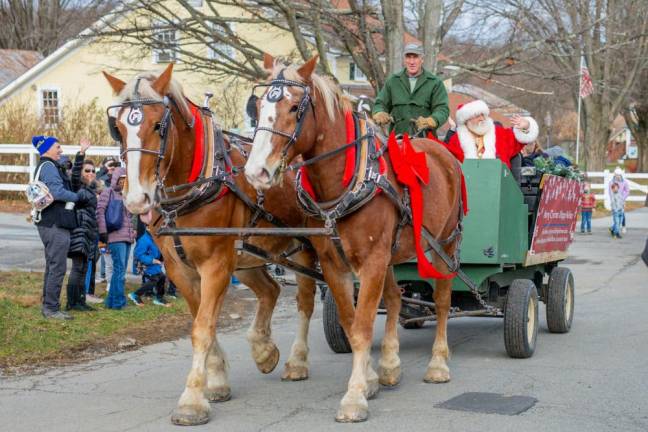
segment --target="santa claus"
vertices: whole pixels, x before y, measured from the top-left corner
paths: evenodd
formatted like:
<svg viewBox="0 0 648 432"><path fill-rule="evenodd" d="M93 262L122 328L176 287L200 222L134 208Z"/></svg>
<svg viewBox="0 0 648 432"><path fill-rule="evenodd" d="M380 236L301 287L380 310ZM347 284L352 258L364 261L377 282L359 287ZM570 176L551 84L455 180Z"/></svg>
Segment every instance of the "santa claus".
<svg viewBox="0 0 648 432"><path fill-rule="evenodd" d="M539 129L535 120L530 117L523 117L516 115L511 118L512 128L506 128L495 124L489 116L489 108L483 100L476 100L459 106L456 113L456 134L451 137L448 143L448 148L462 163L464 159L491 159L498 158L511 169L510 160L527 144L534 142L537 138Z"/></svg>

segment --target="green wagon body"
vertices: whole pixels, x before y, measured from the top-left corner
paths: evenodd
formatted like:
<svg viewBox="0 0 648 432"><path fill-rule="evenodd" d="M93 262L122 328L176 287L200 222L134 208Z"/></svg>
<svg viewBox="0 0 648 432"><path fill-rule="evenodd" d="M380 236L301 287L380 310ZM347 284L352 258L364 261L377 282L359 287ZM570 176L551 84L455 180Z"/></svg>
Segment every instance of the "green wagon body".
<svg viewBox="0 0 648 432"><path fill-rule="evenodd" d="M569 332L573 316L574 282L570 270L557 264L568 255L563 251L552 251L534 255L528 254L537 210L529 211L528 201L534 208L540 200L538 177L524 180L522 189L510 170L498 160L486 160L466 160L463 164L470 210L463 222L463 235L460 254L460 268L471 283L476 293L458 277L453 278L452 305L449 317L472 316L504 317L504 340L507 353L512 357L527 358L534 353L538 324L538 301L546 303L546 320L549 331L557 333ZM420 278L415 260L394 267L396 279L402 291L401 325L409 329L420 328L424 322L436 320L433 295L435 280ZM328 345L336 352L350 352L350 346L337 319L337 310L332 296L327 290L324 301L324 328Z"/></svg>
<svg viewBox="0 0 648 432"><path fill-rule="evenodd" d="M463 168L468 194L469 213L463 221L463 238L461 246L461 268L479 287L482 294L486 294L490 286L487 282L493 282L500 286L508 286L515 278L533 279L544 274L553 263L545 263L528 266L524 265L529 246L529 224L531 219L520 188L508 168L497 159L481 160L472 159L464 161ZM399 282L424 281L434 287L434 280L422 280L417 272L416 261L395 266L396 277ZM469 292L467 285L458 278L454 278L453 292Z"/></svg>

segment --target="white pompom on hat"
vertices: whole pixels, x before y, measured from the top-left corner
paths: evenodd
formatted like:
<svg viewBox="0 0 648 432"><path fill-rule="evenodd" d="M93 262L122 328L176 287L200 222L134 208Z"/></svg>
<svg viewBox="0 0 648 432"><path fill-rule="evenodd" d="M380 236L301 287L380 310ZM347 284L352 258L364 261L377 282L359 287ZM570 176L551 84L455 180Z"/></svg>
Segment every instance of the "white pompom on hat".
<svg viewBox="0 0 648 432"><path fill-rule="evenodd" d="M620 167L616 167L614 171L614 175L616 175L623 176L624 172L623 171Z"/></svg>
<svg viewBox="0 0 648 432"><path fill-rule="evenodd" d="M481 100L476 100L459 105L455 114L456 120L457 125L461 125L465 124L468 120L478 115L483 114L484 116L488 116L490 112L489 108L485 102Z"/></svg>

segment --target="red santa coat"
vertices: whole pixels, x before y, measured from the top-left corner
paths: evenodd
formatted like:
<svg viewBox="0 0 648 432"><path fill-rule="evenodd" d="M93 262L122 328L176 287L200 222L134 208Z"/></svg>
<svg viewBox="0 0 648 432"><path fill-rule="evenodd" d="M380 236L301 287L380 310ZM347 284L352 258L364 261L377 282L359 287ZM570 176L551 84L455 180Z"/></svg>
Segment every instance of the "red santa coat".
<svg viewBox="0 0 648 432"><path fill-rule="evenodd" d="M484 152L481 159L492 159L497 158L501 160L507 167L511 168L510 160L527 144L534 142L537 138L538 134L538 126L534 119L527 117L530 124L527 132L514 128L507 128L493 124L491 119L492 128L484 135ZM468 129L466 125L458 125L456 134L452 136L447 146L448 150L462 163L465 159L474 159L478 158L476 141L475 136Z"/></svg>

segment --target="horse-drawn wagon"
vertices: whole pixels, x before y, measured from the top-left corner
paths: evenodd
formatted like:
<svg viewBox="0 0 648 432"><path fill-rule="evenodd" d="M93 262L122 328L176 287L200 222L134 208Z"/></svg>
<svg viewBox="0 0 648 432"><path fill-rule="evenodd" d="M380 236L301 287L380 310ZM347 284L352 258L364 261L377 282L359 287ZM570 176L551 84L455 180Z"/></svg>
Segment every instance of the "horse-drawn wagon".
<svg viewBox="0 0 648 432"><path fill-rule="evenodd" d="M314 73L316 57L301 66L284 67L267 55L263 64L272 74L257 108L260 113L253 143L216 127L210 109L190 103L172 77L172 64L160 75L137 76L128 83L105 74L120 103L109 108L109 125L127 163L126 206L136 214L153 213L149 227L165 258L166 270L187 301L194 318L192 330L193 362L172 419L175 424L194 425L209 421L209 402L226 401L230 396L226 357L215 336L219 312L232 272L258 295L258 307L248 335L253 359L262 373L270 373L279 363L279 350L272 339L271 318L280 287L267 273L264 264L273 263L297 271L299 327L281 378L291 381L306 379L309 373L307 336L315 291L313 280L326 281L325 329L347 345L344 334L351 334L354 358L349 385L336 416L338 422L356 422L368 419L368 401L381 387L399 384L401 372L397 326L399 317L407 328L433 319L437 321L434 345L424 378L426 382L449 382L446 324L448 316L504 316L506 348L512 356L527 357L533 353L537 331L539 298L547 302L550 331L568 332L573 314L573 279L567 269L556 266L565 254L575 222L578 183L531 176L516 184L510 171L497 160L466 161L463 165L471 211L464 221L461 164L441 145L426 139L378 142L376 132L368 120L352 113L335 83ZM374 321L381 296L388 311L378 370L373 369L371 355ZM359 282L356 308L353 303L354 273ZM457 259L463 225L463 261Z"/></svg>
<svg viewBox="0 0 648 432"><path fill-rule="evenodd" d="M528 168L515 176L499 160L466 160L463 165L469 198L470 212L464 220L460 272L453 284L451 317L475 316L504 318L504 338L506 350L511 357L529 358L535 350L539 318L538 301L546 303L546 321L550 332L563 333L570 331L574 309L574 279L569 269L558 264L567 257L567 248L571 242L575 225L579 186L578 182L554 176L543 176ZM436 320L435 308L432 296L435 280L421 278L418 273L416 261L395 266L396 279L402 291L403 306L400 315L401 325L408 329L421 328L426 321ZM328 292L324 300L324 328L328 344L336 352L351 352L341 327L337 324L335 304ZM517 174L521 168L513 169Z"/></svg>

